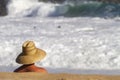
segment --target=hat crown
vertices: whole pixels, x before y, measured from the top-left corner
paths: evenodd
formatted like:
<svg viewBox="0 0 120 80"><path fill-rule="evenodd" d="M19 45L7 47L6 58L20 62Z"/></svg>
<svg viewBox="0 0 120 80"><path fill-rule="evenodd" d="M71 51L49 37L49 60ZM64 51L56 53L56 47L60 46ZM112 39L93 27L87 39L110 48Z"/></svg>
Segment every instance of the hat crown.
<svg viewBox="0 0 120 80"><path fill-rule="evenodd" d="M23 43L22 48L22 53L18 55L17 59L16 57L16 62L20 64L31 64L41 60L46 56L46 52L42 50L37 48L34 43L33 41L27 41Z"/></svg>
<svg viewBox="0 0 120 80"><path fill-rule="evenodd" d="M36 50L36 49L35 45L33 41L27 41L23 44L22 49L24 54L26 55L30 55L35 54Z"/></svg>

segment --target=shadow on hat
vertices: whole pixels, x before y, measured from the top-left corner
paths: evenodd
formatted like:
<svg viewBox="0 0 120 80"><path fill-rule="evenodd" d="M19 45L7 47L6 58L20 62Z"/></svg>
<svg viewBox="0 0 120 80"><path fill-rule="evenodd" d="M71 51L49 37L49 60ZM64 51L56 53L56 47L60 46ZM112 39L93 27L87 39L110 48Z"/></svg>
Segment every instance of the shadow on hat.
<svg viewBox="0 0 120 80"><path fill-rule="evenodd" d="M43 59L46 55L45 51L42 50L37 48L36 47L33 41L27 41L23 43L22 48L22 53L20 53L16 59L16 62L20 64L30 64L34 63Z"/></svg>

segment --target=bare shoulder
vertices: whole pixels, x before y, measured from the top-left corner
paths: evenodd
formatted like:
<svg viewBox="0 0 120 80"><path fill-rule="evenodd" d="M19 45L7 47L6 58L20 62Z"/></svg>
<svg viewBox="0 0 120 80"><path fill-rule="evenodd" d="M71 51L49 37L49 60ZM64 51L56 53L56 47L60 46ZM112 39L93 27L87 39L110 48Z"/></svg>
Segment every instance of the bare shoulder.
<svg viewBox="0 0 120 80"><path fill-rule="evenodd" d="M44 73L48 73L46 69L41 67L38 67L39 71Z"/></svg>

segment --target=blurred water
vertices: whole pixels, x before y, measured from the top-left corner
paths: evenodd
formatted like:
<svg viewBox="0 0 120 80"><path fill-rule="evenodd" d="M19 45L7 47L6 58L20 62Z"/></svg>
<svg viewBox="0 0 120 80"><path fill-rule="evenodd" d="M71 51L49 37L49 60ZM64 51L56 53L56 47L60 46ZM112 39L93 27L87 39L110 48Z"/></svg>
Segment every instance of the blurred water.
<svg viewBox="0 0 120 80"><path fill-rule="evenodd" d="M83 2L79 1L80 2L72 1L73 2L69 1L65 2L61 4L51 3L39 2L36 0L37 1L29 0L12 0L8 5L8 16L19 17L60 17L58 16L67 17L87 17L85 16L94 17L108 17L113 18L111 17L116 17L120 16L120 4L112 3L105 3L93 1L81 1Z"/></svg>

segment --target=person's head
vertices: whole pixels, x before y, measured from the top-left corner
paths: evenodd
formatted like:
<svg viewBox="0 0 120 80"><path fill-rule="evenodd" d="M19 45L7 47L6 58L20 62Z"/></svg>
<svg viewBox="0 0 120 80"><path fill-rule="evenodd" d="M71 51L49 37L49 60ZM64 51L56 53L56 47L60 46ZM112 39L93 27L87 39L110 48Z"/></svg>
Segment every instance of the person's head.
<svg viewBox="0 0 120 80"><path fill-rule="evenodd" d="M27 65L28 64L32 64L43 59L46 55L45 51L42 50L37 48L36 47L33 41L27 41L23 43L22 48L22 53L20 53L16 59L16 61L17 63Z"/></svg>

